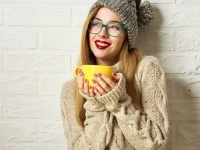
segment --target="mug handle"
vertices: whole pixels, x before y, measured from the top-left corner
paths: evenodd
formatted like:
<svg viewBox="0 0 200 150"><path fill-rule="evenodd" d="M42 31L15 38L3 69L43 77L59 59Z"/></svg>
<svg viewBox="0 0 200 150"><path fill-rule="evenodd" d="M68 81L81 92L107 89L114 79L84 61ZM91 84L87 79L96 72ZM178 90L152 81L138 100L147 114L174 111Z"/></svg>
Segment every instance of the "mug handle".
<svg viewBox="0 0 200 150"><path fill-rule="evenodd" d="M82 67L78 66L76 68L75 66L74 73L75 77L79 76L78 75L78 69L82 69Z"/></svg>

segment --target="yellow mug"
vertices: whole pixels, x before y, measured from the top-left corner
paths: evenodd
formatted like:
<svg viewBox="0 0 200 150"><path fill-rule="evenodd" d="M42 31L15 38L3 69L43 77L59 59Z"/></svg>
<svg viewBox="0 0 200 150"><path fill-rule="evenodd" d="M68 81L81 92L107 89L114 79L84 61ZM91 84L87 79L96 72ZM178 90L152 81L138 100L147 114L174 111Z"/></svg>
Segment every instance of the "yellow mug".
<svg viewBox="0 0 200 150"><path fill-rule="evenodd" d="M77 66L74 70L74 74L76 78L78 75L78 70L80 69L82 70L84 74L84 78L88 80L89 82L89 86L93 86L93 84L92 80L95 78L94 75L95 74L101 73L112 79L112 73L116 72L116 67L111 66L97 65L84 65L80 66Z"/></svg>

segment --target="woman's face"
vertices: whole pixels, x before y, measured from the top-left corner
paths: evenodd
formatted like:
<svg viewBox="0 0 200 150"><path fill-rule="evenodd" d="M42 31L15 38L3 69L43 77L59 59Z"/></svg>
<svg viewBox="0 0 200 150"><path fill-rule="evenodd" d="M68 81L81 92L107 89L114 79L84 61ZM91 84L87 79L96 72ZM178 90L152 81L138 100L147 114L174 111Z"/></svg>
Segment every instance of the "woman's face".
<svg viewBox="0 0 200 150"><path fill-rule="evenodd" d="M124 41L126 37L126 31L122 29L122 33L117 37L115 37L109 36L107 32L105 27L103 27L101 31L97 34L89 34L89 40L90 48L96 58L96 63L99 65L113 65L118 62L119 57L122 46ZM113 23L117 23L115 22L122 24L122 23L120 19L114 12L107 8L103 7L101 8L100 8L96 15L93 19L104 24Z"/></svg>

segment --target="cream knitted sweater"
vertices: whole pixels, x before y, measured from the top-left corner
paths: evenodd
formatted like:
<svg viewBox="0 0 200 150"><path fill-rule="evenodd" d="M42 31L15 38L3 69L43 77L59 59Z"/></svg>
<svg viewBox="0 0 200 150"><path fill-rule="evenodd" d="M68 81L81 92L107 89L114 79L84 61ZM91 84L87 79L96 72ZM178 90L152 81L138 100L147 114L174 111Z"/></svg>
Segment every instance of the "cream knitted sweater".
<svg viewBox="0 0 200 150"><path fill-rule="evenodd" d="M75 118L73 90L73 82L71 81L66 82L63 86L61 96L61 109L65 135L67 140L69 149L72 150L106 150L104 149L113 150L164 150L167 142L168 130L169 124L168 120L166 87L165 78L165 74L158 60L152 56L145 56L140 63L135 76L138 90L141 96L143 108L146 115L142 115L133 105L131 102L131 97L126 93L125 84L125 79L122 74L119 83L115 89L105 95L98 97L90 97L81 93L86 99L84 106L86 110L86 119L84 123L85 127L81 128L78 124Z"/></svg>

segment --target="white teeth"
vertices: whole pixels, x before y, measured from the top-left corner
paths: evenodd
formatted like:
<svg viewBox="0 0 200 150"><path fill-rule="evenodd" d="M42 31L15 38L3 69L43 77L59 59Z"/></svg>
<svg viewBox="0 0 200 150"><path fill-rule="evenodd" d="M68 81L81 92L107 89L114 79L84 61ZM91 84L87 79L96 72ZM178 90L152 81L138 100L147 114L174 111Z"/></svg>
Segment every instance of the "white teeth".
<svg viewBox="0 0 200 150"><path fill-rule="evenodd" d="M103 43L99 42L96 43L100 46L107 46L108 44Z"/></svg>

